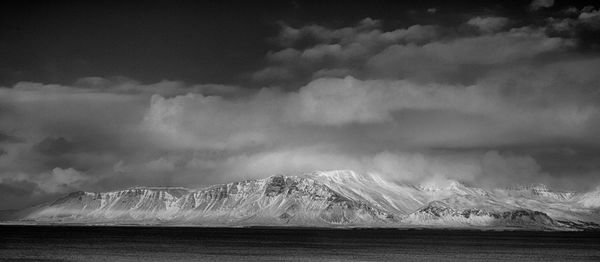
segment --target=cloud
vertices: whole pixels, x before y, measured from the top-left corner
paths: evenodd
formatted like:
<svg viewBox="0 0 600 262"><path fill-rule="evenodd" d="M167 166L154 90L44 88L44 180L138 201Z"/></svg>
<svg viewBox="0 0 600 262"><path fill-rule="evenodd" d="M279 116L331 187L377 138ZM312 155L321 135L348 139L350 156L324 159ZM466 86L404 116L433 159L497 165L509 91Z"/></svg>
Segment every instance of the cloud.
<svg viewBox="0 0 600 262"><path fill-rule="evenodd" d="M5 133L0 131L0 143L17 143L22 141L19 138L12 135L8 134Z"/></svg>
<svg viewBox="0 0 600 262"><path fill-rule="evenodd" d="M294 174L316 170L347 169L377 173L397 181L415 183L440 183L452 179L493 187L523 183L544 182L578 188L598 182L597 152L600 128L598 58L593 54L581 55L579 35L562 33L550 28L566 18L543 20L540 24L510 28L511 20L498 16L476 16L463 24L449 26L416 24L393 28L378 20L367 18L349 26L331 27L315 24L293 27L283 23L275 40L276 47L266 55L264 67L255 70L251 80L265 87L253 88L215 84L190 84L179 81L164 80L156 83L143 83L123 77L86 77L67 85L22 82L0 89L0 188L6 188L7 199L29 204L74 189L105 191L136 185L200 186L279 174ZM572 14L565 26L583 27L581 20L593 17ZM577 14L594 13L594 8L588 8Z"/></svg>
<svg viewBox="0 0 600 262"><path fill-rule="evenodd" d="M505 155L495 151L453 153L441 152L404 152L384 151L371 155L349 154L321 147L315 146L238 156L227 159L220 167L224 173L232 174L243 177L262 177L264 173L277 174L298 174L318 170L351 169L360 172L377 174L391 180L402 183L421 184L427 184L437 180L456 180L473 184L495 187L515 186L515 180L519 183L529 183L542 182L557 185L561 182L542 172L540 165L529 155Z"/></svg>
<svg viewBox="0 0 600 262"><path fill-rule="evenodd" d="M529 156L523 155L502 155L496 151L488 151L486 152L450 154L440 153L429 154L417 153L397 153L383 152L376 155L373 159L375 170L393 179L415 183L430 183L436 180L448 179L481 185L492 185L500 187L514 185L514 180L523 183L530 183L542 179L547 175L541 173L541 169L537 162Z"/></svg>
<svg viewBox="0 0 600 262"><path fill-rule="evenodd" d="M493 77L483 79L472 85L430 84L406 80L360 80L352 77L315 79L295 92L283 92L267 88L249 97L234 100L200 95L190 95L165 98L157 95L153 97L143 122L144 129L149 130L153 140L167 148L230 150L246 150L280 145L310 139L312 132L335 132L327 128L344 128L355 125L364 125L362 132L375 132L384 137L397 138L418 147L469 145L497 145L531 141L538 142L554 140L558 138L571 139L593 140L593 126L598 115L597 105L590 101L586 104L581 102L590 98L576 90L562 90L562 81L574 77L585 83L584 77L593 77L593 73L553 78L554 71L559 69L543 68L538 77L552 77L535 85L538 79L522 77L523 82L515 86L511 79L520 71L497 71ZM382 124L386 130L394 130L395 135L381 133ZM346 129L344 133L354 133L353 129ZM307 136L298 135L301 129ZM413 130L419 130L419 134L412 134ZM514 93L515 88L520 88L519 93ZM442 134L436 131L442 129L446 130ZM550 93L544 91L559 88ZM561 97L552 95L562 92ZM566 64L556 67L565 68Z"/></svg>
<svg viewBox="0 0 600 262"><path fill-rule="evenodd" d="M268 63L267 67L252 73L252 79L261 83L268 83L283 84L296 83L305 84L305 80L310 80L322 76L324 72L336 72L338 76L360 74L361 69L366 62L368 58L379 52L387 46L398 43L425 43L439 37L440 33L438 27L429 25L414 25L396 30L384 31L380 21L367 18L362 20L354 26L334 29L318 25L309 25L298 28L294 28L282 23L277 42L284 48L278 51L272 51L268 53L266 59ZM339 75L342 71L346 75Z"/></svg>
<svg viewBox="0 0 600 262"><path fill-rule="evenodd" d="M412 78L439 81L457 80L460 76L470 75L463 66L476 65L481 66L496 67L506 64L520 61L533 59L537 56L548 53L562 51L574 46L574 41L557 37L548 37L542 30L530 28L516 28L506 32L500 32L495 34L460 38L454 40L433 42L421 46L412 44L404 45L392 45L370 59L368 65L374 75L391 76L402 78Z"/></svg>
<svg viewBox="0 0 600 262"><path fill-rule="evenodd" d="M404 28L385 30L381 21L370 19L365 19L351 27L331 28L314 24L296 28L283 24L277 41L282 49L269 52L266 57L267 66L253 73L251 78L259 83L280 86L288 90L296 89L315 79L322 77L338 77L351 76L359 78L409 78L423 81L468 82L494 68L504 66L511 63L523 63L577 48L577 42L567 30L560 31L564 37L550 34L546 27L524 26L509 29L510 19L500 16L476 16L465 22L468 27L477 28L476 32L459 27L455 28L433 25L412 25ZM553 21L557 33L562 25Z"/></svg>
<svg viewBox="0 0 600 262"><path fill-rule="evenodd" d="M31 193L19 203L27 203L77 188L101 191L136 185L153 185L196 186L269 176L277 173L294 174L316 170L345 169L378 173L399 181L424 183L430 180L453 179L494 186L541 180L556 184L563 180L553 177L529 152L509 153L494 148L510 148L516 145L552 146L560 142L593 145L599 140L596 132L600 125L597 99L591 91L600 80L593 69L598 62L592 58L551 63L544 66L525 65L494 70L471 85L444 83L426 83L404 79L381 79L363 80L352 77L329 77L316 79L294 91L283 91L277 87L265 88L234 97L196 93L168 96L143 92L124 92L120 90L20 83L17 88L0 89L3 104L8 108L0 122L0 130L8 130L22 141L1 144L6 154L0 155L0 181L17 195L24 190ZM594 166L589 166L589 174L593 174Z"/></svg>
<svg viewBox="0 0 600 262"><path fill-rule="evenodd" d="M595 10L591 8L584 8L581 12L578 17L578 19L581 23L590 27L595 30L600 29L600 10Z"/></svg>
<svg viewBox="0 0 600 262"><path fill-rule="evenodd" d="M252 75L252 79L256 81L262 81L273 82L271 81L277 82L282 81L293 80L295 76L294 75L290 70L286 68L276 67L268 67L253 73Z"/></svg>
<svg viewBox="0 0 600 262"><path fill-rule="evenodd" d="M72 168L64 169L58 168L54 168L51 172L47 174L43 174L39 181L37 182L41 189L48 193L65 192L76 189L80 187L84 181L89 179L82 173Z"/></svg>
<svg viewBox="0 0 600 262"><path fill-rule="evenodd" d="M120 161L131 162L144 162L161 154L162 150L144 128L142 124L153 94L169 97L190 93L212 95L218 94L224 99L235 93L236 97L245 97L247 90L239 91L237 87L228 87L217 85L188 85L178 82L162 81L156 84L144 85L132 80L111 80L100 78L86 78L78 80L73 86L54 85L29 82L20 82L9 88L0 88L0 103L2 107L0 121L0 128L7 137L0 142L0 178L6 186L27 183L35 186L17 187L29 191L29 197L14 201L21 203L29 203L40 200L41 196L55 195L65 191L79 189L100 190L115 189L104 185L106 179L123 181L131 178L120 179L112 167ZM141 177L136 177L129 183L142 184L145 179ZM140 169L134 172L144 171Z"/></svg>
<svg viewBox="0 0 600 262"><path fill-rule="evenodd" d="M149 94L147 95L157 94L170 97L177 95L184 95L188 93L197 93L205 95L218 95L222 96L237 95L247 92L240 87L228 85L214 84L188 85L180 81L174 81L164 80L157 83L145 85L131 79L123 77L117 77L109 79L100 77L85 77L77 80L73 85L78 91L99 92L122 94Z"/></svg>
<svg viewBox="0 0 600 262"><path fill-rule="evenodd" d="M396 90L373 87L376 83L373 85L363 85L363 82L357 80L351 77L347 77L344 79L320 79L313 81L306 86L300 89L294 100L295 103L290 105L288 113L290 121L295 121L308 122L326 125L341 125L355 122L360 123L383 122L381 121L391 120L390 110L393 108L381 102L386 102L386 95ZM397 105L401 106L399 102Z"/></svg>
<svg viewBox="0 0 600 262"><path fill-rule="evenodd" d="M573 7L564 10L556 17L552 17L546 18L547 26L551 33L576 38L580 41L580 45L585 46L589 44L595 44L594 41L589 41L588 35L594 35L600 28L600 10L596 9L592 6L587 6L580 9Z"/></svg>
<svg viewBox="0 0 600 262"><path fill-rule="evenodd" d="M185 96L178 96L170 99L166 99L158 95L152 97L149 108L144 118L143 126L158 140L162 140L165 145L179 147L227 149L233 149L269 142L269 130L276 129L271 117L274 113L270 110L281 108L281 101L276 93L266 90L258 93L245 100L228 100L220 97L189 94Z"/></svg>
<svg viewBox="0 0 600 262"><path fill-rule="evenodd" d="M281 31L278 37L280 45L289 47L290 46L294 46L298 41L305 40L310 40L317 41L320 43L336 43L334 42L342 43L351 42L358 38L364 37L364 34L369 34L372 30L381 26L381 22L370 18L366 18L359 21L355 26L336 29L330 29L316 24L308 25L298 28L294 28L284 23L281 23Z"/></svg>
<svg viewBox="0 0 600 262"><path fill-rule="evenodd" d="M353 123L363 124L384 123L400 123L399 115L409 119L410 115L420 115L421 119L417 125L421 128L434 128L439 125L446 127L446 135L433 133L430 138L436 138L436 143L449 144L468 144L479 139L484 140L490 138L489 123L494 123L495 142L506 143L529 139L537 141L546 139L550 140L559 137L587 137L592 140L590 136L593 132L589 125L594 122L598 114L598 108L594 105L582 106L580 97L570 102L562 101L563 104L548 107L531 103L536 99L543 101L547 99L558 99L554 97L547 97L542 93L533 92L528 94L522 91L517 98L504 92L506 86L483 82L479 85L463 86L420 84L408 81L385 81L377 80L361 81L348 77L344 79L322 79L313 81L292 96L293 102L289 103L286 119L290 121L296 121L324 125L345 125ZM453 111L456 117L463 119L459 125L439 119L435 115L451 115ZM430 131L426 131L411 139L427 144L435 141L426 139ZM469 134L471 142L461 139L459 134ZM526 135L527 130L531 130L532 134Z"/></svg>
<svg viewBox="0 0 600 262"><path fill-rule="evenodd" d="M307 146L290 149L281 149L253 154L243 154L231 157L222 162L218 168L223 170L223 173L231 174L235 177L263 177L265 173L274 174L299 174L319 170L351 169L360 170L364 170L357 158L341 153L336 152L335 149L316 145L318 146Z"/></svg>
<svg viewBox="0 0 600 262"><path fill-rule="evenodd" d="M530 9L535 11L544 8L548 8L553 6L554 4L554 0L534 0L529 4Z"/></svg>
<svg viewBox="0 0 600 262"><path fill-rule="evenodd" d="M13 184L17 183L30 183L36 186L29 189L36 194L45 194L64 193L78 189L86 182L91 179L83 173L72 168L63 169L61 168L55 168L50 171L32 175L23 173L14 173L8 176L5 174L0 180L3 183ZM20 195L24 192L19 191Z"/></svg>
<svg viewBox="0 0 600 262"><path fill-rule="evenodd" d="M481 31L485 33L493 33L502 30L506 26L507 26L510 20L505 17L483 17L477 16L467 21L467 24L475 27Z"/></svg>
<svg viewBox="0 0 600 262"><path fill-rule="evenodd" d="M51 156L64 154L68 152L72 149L72 144L63 137L55 138L47 137L39 143L34 146L36 150L43 154L47 155L51 155Z"/></svg>

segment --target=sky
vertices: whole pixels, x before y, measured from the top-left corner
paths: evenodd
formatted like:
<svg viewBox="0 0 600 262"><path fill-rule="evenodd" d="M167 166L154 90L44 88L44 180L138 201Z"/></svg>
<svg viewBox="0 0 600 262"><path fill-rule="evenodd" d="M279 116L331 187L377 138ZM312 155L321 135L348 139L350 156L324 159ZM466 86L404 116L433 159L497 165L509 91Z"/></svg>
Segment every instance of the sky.
<svg viewBox="0 0 600 262"><path fill-rule="evenodd" d="M364 173L374 173L399 183L444 185L449 180L490 188L543 183L558 190L588 191L600 186L600 3L593 1L434 1L321 1L315 3L300 0L255 3L227 1L195 3L191 1L171 1L87 3L83 1L2 1L0 11L0 209L24 208L76 190L107 191L136 186L183 186L192 188L280 174L294 175L317 170L349 169Z"/></svg>

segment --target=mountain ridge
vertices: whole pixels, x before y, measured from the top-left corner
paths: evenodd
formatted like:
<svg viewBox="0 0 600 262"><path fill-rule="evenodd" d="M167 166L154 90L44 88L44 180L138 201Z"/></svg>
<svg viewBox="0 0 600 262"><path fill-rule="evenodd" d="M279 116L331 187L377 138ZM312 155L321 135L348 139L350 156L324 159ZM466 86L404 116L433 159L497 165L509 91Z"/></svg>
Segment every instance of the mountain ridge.
<svg viewBox="0 0 600 262"><path fill-rule="evenodd" d="M254 179L210 186L198 189L189 189L181 187L133 187L121 190L99 193L79 191L68 194L63 197L24 211L12 223L31 223L130 224L221 226L297 226L342 227L387 227L486 228L501 228L547 230L582 230L599 228L600 216L597 204L600 200L599 192L573 193L565 197L544 186L532 189L495 189L487 190L451 180L447 186L434 189L391 182L373 174L361 174L348 170L331 171L319 171L292 176L276 175L261 179Z"/></svg>

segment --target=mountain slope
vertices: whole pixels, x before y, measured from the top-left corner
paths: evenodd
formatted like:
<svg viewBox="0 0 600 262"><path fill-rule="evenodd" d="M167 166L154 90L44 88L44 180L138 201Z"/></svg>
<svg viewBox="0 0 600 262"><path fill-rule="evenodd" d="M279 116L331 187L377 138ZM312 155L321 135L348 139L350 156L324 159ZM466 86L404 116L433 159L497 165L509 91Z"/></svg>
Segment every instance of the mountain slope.
<svg viewBox="0 0 600 262"><path fill-rule="evenodd" d="M597 202L600 195L596 192L580 194L568 192L555 192L543 186L488 190L472 187L453 181L446 187L439 188L423 187L394 183L371 174L360 174L346 170L339 171L317 172L295 176L274 176L263 179L242 181L195 190L179 188L136 187L118 191L102 193L75 192L55 201L23 211L17 220L21 222L45 223L139 224L226 226L273 225L357 227L426 227L559 229L563 230L596 228L600 219Z"/></svg>

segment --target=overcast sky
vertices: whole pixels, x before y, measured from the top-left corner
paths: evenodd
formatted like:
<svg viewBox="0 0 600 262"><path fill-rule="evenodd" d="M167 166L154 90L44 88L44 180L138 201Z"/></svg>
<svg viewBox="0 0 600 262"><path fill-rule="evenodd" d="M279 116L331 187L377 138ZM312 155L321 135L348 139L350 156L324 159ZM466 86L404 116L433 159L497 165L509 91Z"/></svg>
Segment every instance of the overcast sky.
<svg viewBox="0 0 600 262"><path fill-rule="evenodd" d="M107 191L138 185L200 187L216 183L319 170L344 169L376 173L401 183L444 183L447 178L485 187L503 187L521 184L544 183L559 190L590 190L600 185L600 5L594 1L463 1L459 4L448 1L370 1L366 4L320 1L316 4L297 0L258 5L254 3L200 3L169 1L138 4L112 0L95 5L78 1L4 1L0 6L0 209L20 208L48 200L74 190Z"/></svg>

